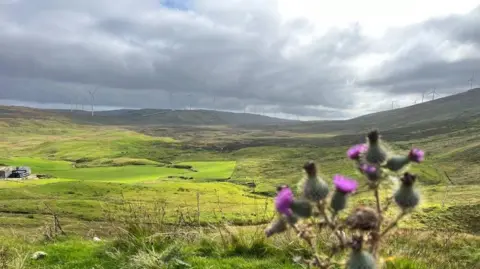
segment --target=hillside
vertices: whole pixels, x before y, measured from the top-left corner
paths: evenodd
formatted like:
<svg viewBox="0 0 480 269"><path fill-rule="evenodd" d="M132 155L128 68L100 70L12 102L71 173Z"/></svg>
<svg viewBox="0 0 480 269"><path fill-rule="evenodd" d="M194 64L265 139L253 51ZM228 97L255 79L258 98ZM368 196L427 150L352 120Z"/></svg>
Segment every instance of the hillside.
<svg viewBox="0 0 480 269"><path fill-rule="evenodd" d="M390 129L429 125L453 120L458 118L471 119L480 115L480 87L469 91L407 107L369 114L348 120L324 121L314 121L302 122L246 113L237 113L207 110L182 110L154 109L127 109L108 111L98 111L93 118L90 112L75 110L45 110L17 107L0 106L0 118L22 118L43 119L52 117L66 119L80 124L138 126L156 125L177 126L223 125L238 126L249 129L261 128L268 130L278 129L280 124L282 130L306 133L356 133L374 127L384 130Z"/></svg>
<svg viewBox="0 0 480 269"><path fill-rule="evenodd" d="M56 113L62 116L67 117L78 123L112 125L128 125L132 126L147 125L179 125L183 126L188 125L259 125L270 124L287 123L293 121L248 113L238 113L208 110L179 110L157 109L140 109L136 110L128 109L123 110L103 111L96 112L93 118L90 112L85 111L51 110L51 112Z"/></svg>
<svg viewBox="0 0 480 269"><path fill-rule="evenodd" d="M373 123L378 127L383 129L387 128L404 127L410 125L434 121L439 121L448 120L456 118L476 116L480 115L480 88L476 88L471 90L454 95L403 108L366 115L351 120L352 123L357 124L369 124Z"/></svg>
<svg viewBox="0 0 480 269"><path fill-rule="evenodd" d="M94 117L91 116L91 112L78 110L57 110L39 109L15 106L0 106L0 119L28 118L29 119L59 119L71 121L78 124L97 125L127 125L131 126L152 125L166 125L171 126L176 125L180 126L221 125L262 125L286 123L296 122L295 121L247 113L238 113L207 110L180 110L150 109L128 109L105 111L96 111Z"/></svg>
<svg viewBox="0 0 480 269"><path fill-rule="evenodd" d="M258 127L246 129L236 126L168 126L164 125L140 126L133 119L139 119L144 112L130 111L137 116L124 116L130 121L120 121L126 111L105 112L117 115L105 116L111 125L113 117L121 122L135 122L134 126L108 126L102 123L88 124L90 117L85 111L84 120L70 117L70 111L50 111L2 106L0 116L0 163L13 166L27 165L43 178L22 181L0 180L0 235L9 250L8 262L13 264L24 256L27 266L6 268L106 269L173 268L303 268L292 261L292 257L305 254L294 233L265 238L264 229L273 216L273 197L279 184L296 185L302 176L301 166L309 159L318 163L320 176L331 186L334 174L342 174L359 180L361 190L349 202L348 213L357 202L371 207L375 205L372 196L345 153L352 144L364 141L364 133L332 135L319 132L299 133L285 130L286 125L278 125L272 130ZM385 268L444 268L448 269L477 268L480 261L480 232L478 211L480 204L478 175L480 171L480 122L477 116L437 121L426 121L381 132L383 136L395 153L405 154L414 146L425 150L427 155L423 164L411 164L412 171L419 175L418 187L421 192L423 202L415 212L401 223L400 230L385 239L385 255L396 257L395 264ZM51 209L56 213L65 235L53 232L56 228ZM44 251L49 254L45 259L37 261L29 258L35 251ZM388 181L380 196L386 198L392 190ZM328 234L319 234L320 242L333 243ZM392 221L395 216L394 208L385 218ZM342 126L342 121L328 124ZM97 235L102 241L92 240ZM180 266L187 262L191 267Z"/></svg>
<svg viewBox="0 0 480 269"><path fill-rule="evenodd" d="M343 132L354 133L375 127L383 130L413 126L418 126L431 125L435 123L441 124L441 122L454 120L459 118L466 119L477 118L480 114L480 88L476 88L465 92L407 107L364 115L353 119L342 121L313 121L302 123L295 123L287 127L288 130L293 130L303 132Z"/></svg>

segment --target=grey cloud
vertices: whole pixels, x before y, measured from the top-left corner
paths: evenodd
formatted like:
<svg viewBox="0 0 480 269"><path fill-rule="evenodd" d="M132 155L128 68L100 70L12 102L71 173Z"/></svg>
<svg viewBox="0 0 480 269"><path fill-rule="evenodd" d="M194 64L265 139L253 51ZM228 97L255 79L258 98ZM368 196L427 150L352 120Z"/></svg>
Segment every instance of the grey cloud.
<svg viewBox="0 0 480 269"><path fill-rule="evenodd" d="M109 106L170 107L169 93L174 93L174 107L189 106L241 111L247 106L262 106L267 110L272 107L283 113L334 118L348 115L345 109L355 106L355 100L347 97L352 90L345 82L356 75L348 63L354 58L367 52L404 51L397 58L384 64L378 76L365 78L358 82L362 89L405 94L437 83L449 87L462 82L458 74L478 63L473 58L469 63L445 65L427 44L411 41L407 48L401 40L415 40L417 34L436 27L438 36L446 36L459 42L478 42L478 32L471 30L457 31L461 26L476 22L475 14L434 20L403 29L397 29L381 41L365 37L359 24L345 29L333 29L300 48L300 36L311 34L313 27L308 20L300 19L284 22L275 11L276 0L221 1L201 0L189 2L190 11L171 10L161 6L161 0L121 0L114 2L103 0L66 1L56 0L23 0L0 9L0 77L5 89L0 92L0 99L28 98L32 101L51 102L69 102L72 95L85 96L86 90L97 86L102 89L98 94L98 102ZM443 24L452 25L457 27L444 28Z"/></svg>
<svg viewBox="0 0 480 269"><path fill-rule="evenodd" d="M457 93L459 89L467 90L472 73L480 74L480 6L465 15L457 15L434 19L403 29L398 29L389 33L387 44L395 48L398 53L396 57L383 63L374 76L357 83L362 86L380 89L384 92L399 95L425 92L430 91L434 88L445 94ZM477 54L452 61L443 59L441 46L449 46L456 48L461 45L470 45L476 48Z"/></svg>
<svg viewBox="0 0 480 269"><path fill-rule="evenodd" d="M300 20L289 22L284 27L275 13L269 11L272 3L255 4L259 1L251 1L252 7L244 3L237 8L226 9L210 1L200 1L197 5L199 14L181 12L158 8L155 12L138 11L149 15L140 16L126 12L131 1L121 1L114 12L100 12L88 1L68 5L61 1L45 1L39 2L26 1L12 6L8 17L14 19L2 22L6 29L22 29L18 31L1 30L0 57L0 71L3 76L22 78L35 78L64 82L133 90L156 89L178 93L213 94L226 99L252 99L265 103L289 105L323 105L333 107L348 107L352 102L341 97L342 88L346 77L351 77L351 72L341 62L358 53L358 46L353 46L363 38L356 29L330 32L295 56L281 55L288 46L296 45L295 35L309 29L308 22ZM39 31L38 26L45 13L51 15L49 24L44 23L45 31ZM53 26L61 24L67 19L64 15L66 11L75 12L66 23L70 29ZM31 23L22 23L16 16L30 16ZM140 1L141 6L155 6L149 1ZM321 94L335 88L339 94ZM99 1L99 8L105 5L106 1ZM344 47L337 46L339 42L344 43Z"/></svg>

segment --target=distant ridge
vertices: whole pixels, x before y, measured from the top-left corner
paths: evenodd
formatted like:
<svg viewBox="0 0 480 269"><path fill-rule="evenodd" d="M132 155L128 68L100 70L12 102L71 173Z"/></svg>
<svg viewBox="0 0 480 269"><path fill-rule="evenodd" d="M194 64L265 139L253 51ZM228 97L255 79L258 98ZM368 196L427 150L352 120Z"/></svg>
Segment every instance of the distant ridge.
<svg viewBox="0 0 480 269"><path fill-rule="evenodd" d="M290 123L295 121L254 114L226 112L222 111L204 110L181 110L159 109L120 109L122 110L99 111L92 117L90 112L86 111L54 110L46 110L49 112L69 118L75 122L80 123L114 125L208 125L261 125Z"/></svg>
<svg viewBox="0 0 480 269"><path fill-rule="evenodd" d="M302 122L246 113L238 113L208 110L181 110L159 109L126 109L96 112L93 118L89 111L47 110L20 107L0 106L0 118L47 118L56 117L82 124L121 125L141 126L146 125L168 125L172 126L199 125L209 125L262 126L268 129L270 125L281 125L286 130L305 132L357 132L370 128L391 129L455 119L472 118L480 118L480 87L465 92L402 108L374 113L347 120L323 121L312 121Z"/></svg>
<svg viewBox="0 0 480 269"><path fill-rule="evenodd" d="M286 129L304 132L356 132L371 128L389 129L398 128L456 119L463 119L480 118L480 88L476 88L461 93L401 108L369 114L354 118L349 120L327 121L314 121L294 123Z"/></svg>

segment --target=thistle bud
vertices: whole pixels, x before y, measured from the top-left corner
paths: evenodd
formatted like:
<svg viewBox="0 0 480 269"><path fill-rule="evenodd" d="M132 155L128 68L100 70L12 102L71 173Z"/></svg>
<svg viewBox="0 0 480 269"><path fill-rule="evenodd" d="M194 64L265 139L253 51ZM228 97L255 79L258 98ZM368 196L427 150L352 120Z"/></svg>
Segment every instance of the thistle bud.
<svg viewBox="0 0 480 269"><path fill-rule="evenodd" d="M410 158L407 156L394 156L390 158L385 165L385 167L394 172L396 172L400 170L410 163Z"/></svg>
<svg viewBox="0 0 480 269"><path fill-rule="evenodd" d="M346 267L348 269L376 269L377 267L375 260L371 254L363 250L359 251L352 250Z"/></svg>
<svg viewBox="0 0 480 269"><path fill-rule="evenodd" d="M415 207L419 204L420 197L419 193L413 188L414 183L416 179L416 175L411 174L406 172L401 179L401 185L394 195L394 199L397 205L403 210L407 210Z"/></svg>
<svg viewBox="0 0 480 269"><path fill-rule="evenodd" d="M317 202L326 198L329 192L329 188L327 184L324 180L317 176L317 170L313 161L309 161L303 167L307 175L306 180L305 178L300 186L300 188L304 198L312 202Z"/></svg>
<svg viewBox="0 0 480 269"><path fill-rule="evenodd" d="M380 138L379 134L377 130L375 130L370 132L367 136L368 140L368 149L366 152L366 158L367 162L374 164L381 164L385 162L387 158L387 154L385 150L380 144Z"/></svg>
<svg viewBox="0 0 480 269"><path fill-rule="evenodd" d="M294 214L302 218L309 218L311 215L312 217L312 207L309 201L303 200L294 200L290 207L290 208Z"/></svg>
<svg viewBox="0 0 480 269"><path fill-rule="evenodd" d="M336 188L331 200L331 208L336 212L343 210L346 206L347 202L347 198L348 194L355 191L358 185L356 181L355 181L338 174L334 176L333 182L336 187Z"/></svg>
<svg viewBox="0 0 480 269"><path fill-rule="evenodd" d="M282 217L279 217L271 223L271 224L265 231L266 238L267 237L269 237L275 234L281 233L287 230L287 224L286 220Z"/></svg>
<svg viewBox="0 0 480 269"><path fill-rule="evenodd" d="M348 260L346 266L347 269L376 269L377 267L374 257L369 253L363 250L362 249L363 242L363 238L359 236L352 238L352 251Z"/></svg>
<svg viewBox="0 0 480 269"><path fill-rule="evenodd" d="M376 167L377 166L366 164L365 163L358 166L361 173L365 175L370 181L375 182L379 180L381 176L381 170Z"/></svg>
<svg viewBox="0 0 480 269"><path fill-rule="evenodd" d="M377 213L374 209L368 207L358 206L354 211L346 220L346 225L352 229L355 229L365 231L373 230L377 228L379 221L379 217Z"/></svg>
<svg viewBox="0 0 480 269"><path fill-rule="evenodd" d="M297 216L292 214L290 215L285 215L286 220L288 224L293 225L295 225L298 221L299 220Z"/></svg>

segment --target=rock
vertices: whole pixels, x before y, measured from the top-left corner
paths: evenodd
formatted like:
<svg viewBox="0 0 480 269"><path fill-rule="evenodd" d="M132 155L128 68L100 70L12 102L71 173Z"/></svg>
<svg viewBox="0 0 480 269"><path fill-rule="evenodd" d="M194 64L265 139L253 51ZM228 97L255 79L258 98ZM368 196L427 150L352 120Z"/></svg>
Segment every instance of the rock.
<svg viewBox="0 0 480 269"><path fill-rule="evenodd" d="M37 260L45 258L47 255L48 254L42 251L38 251L34 253L33 252L32 259Z"/></svg>

